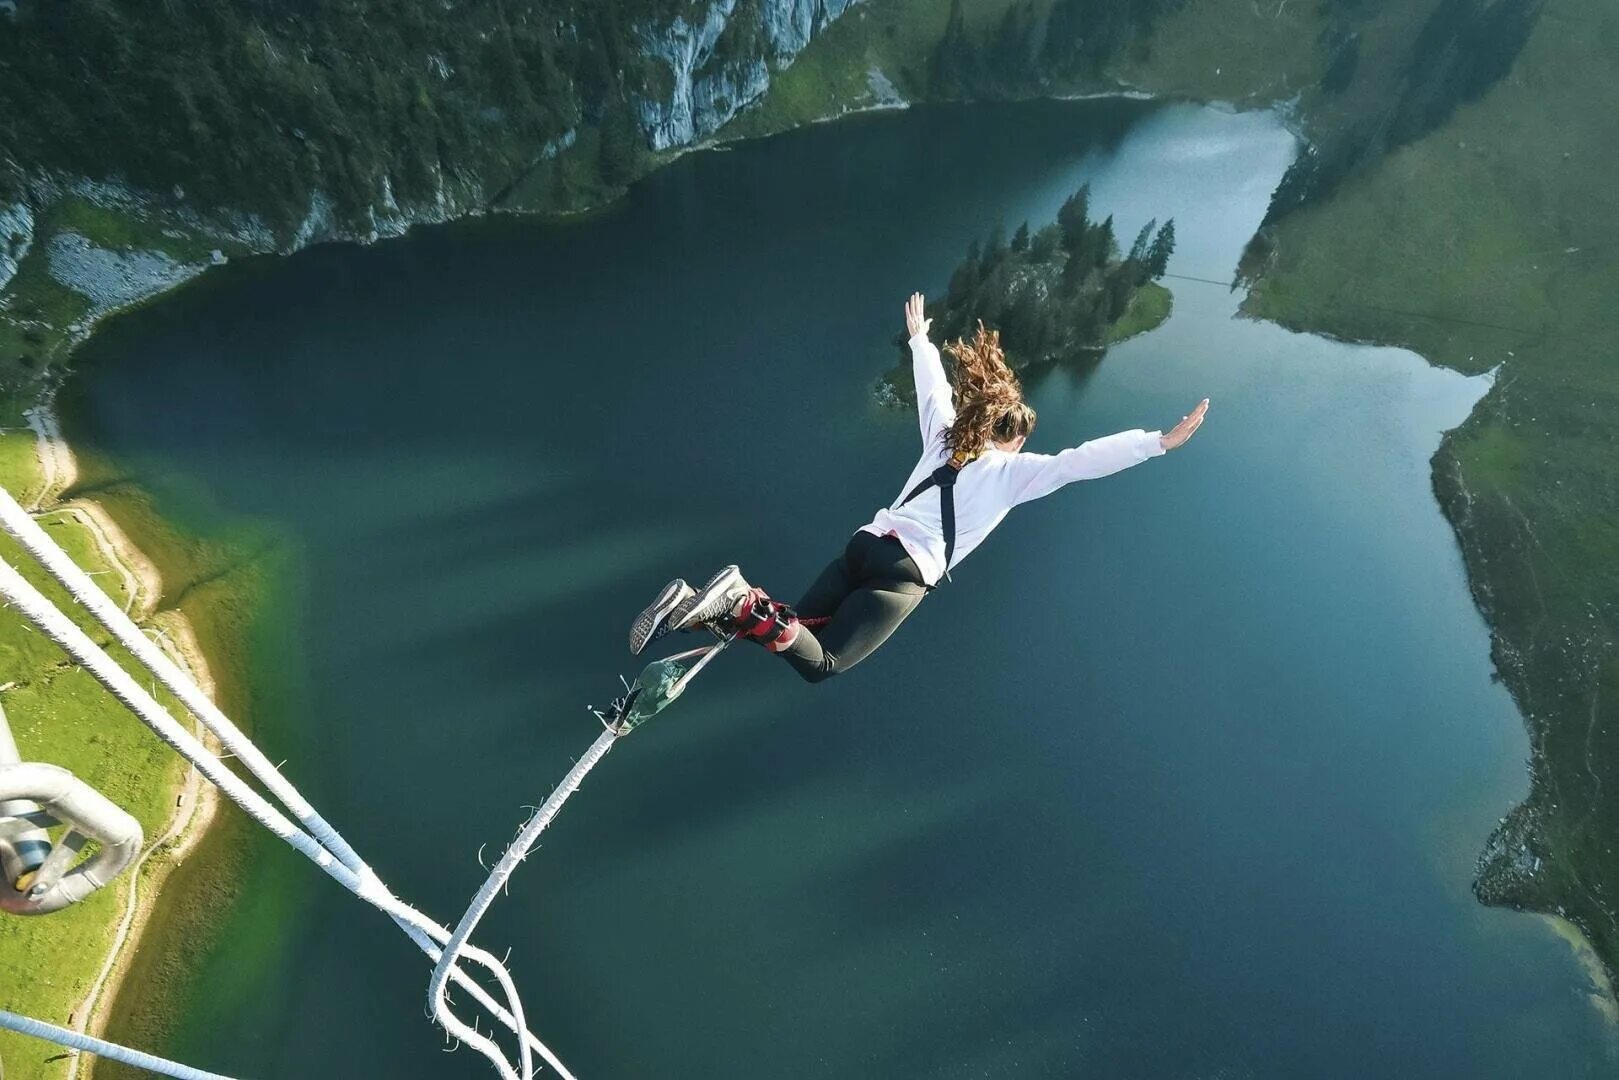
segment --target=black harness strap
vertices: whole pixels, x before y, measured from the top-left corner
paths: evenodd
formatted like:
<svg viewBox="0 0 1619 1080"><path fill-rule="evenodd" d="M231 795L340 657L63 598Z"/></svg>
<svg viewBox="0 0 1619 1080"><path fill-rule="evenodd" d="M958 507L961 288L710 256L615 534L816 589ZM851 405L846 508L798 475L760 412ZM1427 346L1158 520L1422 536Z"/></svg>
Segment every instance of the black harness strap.
<svg viewBox="0 0 1619 1080"><path fill-rule="evenodd" d="M953 488L959 476L959 469L947 463L938 468L927 478L919 483L898 505L904 506L929 488L938 487L940 494L940 508L942 532L945 544L945 562L944 577L949 580L949 569L953 556L956 538L956 527Z"/></svg>

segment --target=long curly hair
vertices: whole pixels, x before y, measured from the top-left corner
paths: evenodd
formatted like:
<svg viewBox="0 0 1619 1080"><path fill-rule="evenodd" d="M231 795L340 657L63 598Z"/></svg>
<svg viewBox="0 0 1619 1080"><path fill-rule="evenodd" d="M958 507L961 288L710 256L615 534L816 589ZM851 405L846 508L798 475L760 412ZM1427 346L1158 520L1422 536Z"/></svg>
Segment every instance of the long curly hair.
<svg viewBox="0 0 1619 1080"><path fill-rule="evenodd" d="M944 346L954 361L953 389L956 418L945 434L945 443L951 454L951 462L959 467L978 457L991 442L1005 442L1032 433L1036 420L1035 410L1023 401L1020 380L1006 363L998 331L988 330L980 320L973 338L950 341Z"/></svg>

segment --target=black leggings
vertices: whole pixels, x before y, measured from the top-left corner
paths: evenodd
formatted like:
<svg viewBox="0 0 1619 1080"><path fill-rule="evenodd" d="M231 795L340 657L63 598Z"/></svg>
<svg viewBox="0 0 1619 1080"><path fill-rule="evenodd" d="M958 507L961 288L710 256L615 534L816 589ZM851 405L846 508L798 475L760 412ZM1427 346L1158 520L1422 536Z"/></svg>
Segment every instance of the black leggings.
<svg viewBox="0 0 1619 1080"><path fill-rule="evenodd" d="M850 669L877 649L915 608L928 591L917 566L897 540L860 531L853 535L842 554L826 567L795 607L800 618L831 618L815 632L801 625L793 644L780 655L809 683L819 682Z"/></svg>

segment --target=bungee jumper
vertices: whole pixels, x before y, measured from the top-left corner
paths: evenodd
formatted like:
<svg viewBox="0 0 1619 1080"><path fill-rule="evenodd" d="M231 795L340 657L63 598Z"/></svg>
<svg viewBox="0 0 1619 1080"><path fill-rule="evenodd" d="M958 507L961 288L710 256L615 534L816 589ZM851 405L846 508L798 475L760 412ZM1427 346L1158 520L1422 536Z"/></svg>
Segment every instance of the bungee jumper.
<svg viewBox="0 0 1619 1080"><path fill-rule="evenodd" d="M856 532L795 605L784 604L748 582L735 564L722 568L699 590L676 577L631 624L629 650L638 655L649 643L672 631L709 630L725 644L741 636L781 656L803 679L814 684L849 670L873 653L933 589L988 536L1014 506L1043 497L1072 482L1107 476L1183 445L1201 425L1209 403L1206 397L1168 433L1133 429L1089 441L1053 455L1022 452L1036 422L1036 412L1023 399L1020 382L1006 362L997 331L987 331L980 321L975 337L946 344L956 365L953 388L929 335L922 293L913 293L905 308L923 450L897 500ZM668 697L678 694L695 671L684 671ZM712 656L712 646L670 660Z"/></svg>

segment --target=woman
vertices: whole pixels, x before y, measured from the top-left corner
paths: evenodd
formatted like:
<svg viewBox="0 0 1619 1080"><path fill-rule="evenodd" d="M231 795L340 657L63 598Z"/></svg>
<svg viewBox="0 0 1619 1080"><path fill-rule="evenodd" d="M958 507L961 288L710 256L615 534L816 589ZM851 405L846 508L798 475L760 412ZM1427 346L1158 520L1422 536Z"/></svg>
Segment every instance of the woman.
<svg viewBox="0 0 1619 1080"><path fill-rule="evenodd" d="M843 553L826 568L795 607L783 604L746 582L735 565L725 567L698 591L676 578L632 624L629 646L636 654L661 631L711 627L753 639L779 655L806 681L819 682L854 667L885 641L931 589L982 542L1013 506L1047 495L1070 482L1106 476L1182 445L1200 427L1209 403L1205 397L1169 434L1134 429L1091 441L1053 456L1020 452L1036 421L1035 411L1023 401L1019 380L1006 364L997 335L979 326L975 339L946 345L956 364L954 394L929 335L922 294L915 293L905 306L923 450L897 501L854 534Z"/></svg>

